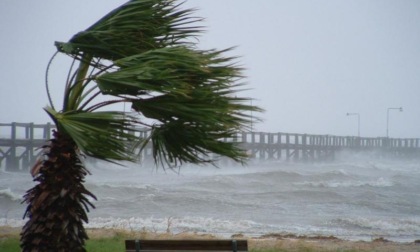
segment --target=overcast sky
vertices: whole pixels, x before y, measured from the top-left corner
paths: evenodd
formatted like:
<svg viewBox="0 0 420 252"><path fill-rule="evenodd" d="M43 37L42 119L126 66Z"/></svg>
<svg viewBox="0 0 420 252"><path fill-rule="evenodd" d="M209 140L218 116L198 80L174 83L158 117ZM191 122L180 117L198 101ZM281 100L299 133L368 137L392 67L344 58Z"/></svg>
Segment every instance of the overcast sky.
<svg viewBox="0 0 420 252"><path fill-rule="evenodd" d="M342 135L357 135L357 116L346 116L346 113L360 113L360 136L375 137L386 135L388 108L403 107L403 112L389 110L389 137L420 137L420 0L356 0L352 1L322 0L313 1L287 0L227 0L223 1L209 0L187 0L184 7L198 7L197 15L206 18L204 24L208 30L200 39L202 49L236 47L234 54L242 56L240 62L246 69L247 83L251 90L241 95L255 98L254 103L267 111L259 117L265 120L253 128L258 131ZM76 33L85 29L111 10L125 2L121 0L74 0L70 1L48 0L39 1L23 0L0 0L0 73L1 77L0 96L0 123L19 122L46 123L50 120L42 108L48 103L44 85L45 69L49 59L55 51L54 41L67 41ZM52 65L52 95L57 103L61 100L64 81L57 76L65 77L68 65L64 63L64 55Z"/></svg>

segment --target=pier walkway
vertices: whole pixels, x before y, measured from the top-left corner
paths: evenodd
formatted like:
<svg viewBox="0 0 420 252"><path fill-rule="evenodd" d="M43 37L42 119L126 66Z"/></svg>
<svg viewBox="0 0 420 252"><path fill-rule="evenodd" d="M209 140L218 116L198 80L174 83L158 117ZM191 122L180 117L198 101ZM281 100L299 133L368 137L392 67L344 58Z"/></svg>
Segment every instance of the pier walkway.
<svg viewBox="0 0 420 252"><path fill-rule="evenodd" d="M338 152L342 151L361 152L371 152L383 156L420 158L420 139L416 138L407 139L389 138L384 137L370 138L350 136L317 135L303 134L279 133L252 132L241 132L235 141L239 141L242 146L253 159L264 160L308 161L311 162L329 160L333 160ZM54 125L49 123L45 124L23 123L0 123L0 167L6 166L6 170L15 171L26 170L34 163L36 158L40 151L39 147L43 146L47 140L51 138L52 129L54 129ZM141 154L143 161L151 158L152 152L149 145ZM147 136L148 132L144 131L141 137ZM225 141L234 141L231 139L225 139Z"/></svg>

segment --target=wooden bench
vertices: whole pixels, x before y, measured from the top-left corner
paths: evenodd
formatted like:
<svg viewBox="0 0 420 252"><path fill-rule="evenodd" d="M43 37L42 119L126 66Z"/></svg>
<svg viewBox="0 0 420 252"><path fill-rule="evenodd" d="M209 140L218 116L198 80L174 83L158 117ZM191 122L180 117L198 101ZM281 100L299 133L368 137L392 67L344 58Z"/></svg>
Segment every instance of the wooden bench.
<svg viewBox="0 0 420 252"><path fill-rule="evenodd" d="M244 251L248 251L248 247L247 240L126 240L125 243L126 248L126 252L155 251L231 251L235 252Z"/></svg>

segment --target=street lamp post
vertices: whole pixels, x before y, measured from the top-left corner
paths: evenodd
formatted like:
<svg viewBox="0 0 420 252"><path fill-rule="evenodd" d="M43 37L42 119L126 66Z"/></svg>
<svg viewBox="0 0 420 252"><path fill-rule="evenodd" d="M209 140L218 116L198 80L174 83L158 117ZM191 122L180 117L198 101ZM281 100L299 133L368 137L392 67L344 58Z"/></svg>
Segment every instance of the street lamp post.
<svg viewBox="0 0 420 252"><path fill-rule="evenodd" d="M387 111L387 122L386 135L387 139L389 136L389 111L392 110L400 110L398 111L403 112L403 108L401 107L397 108L388 108Z"/></svg>
<svg viewBox="0 0 420 252"><path fill-rule="evenodd" d="M360 114L358 113L348 113L345 115L350 116L356 116L357 114L358 122L358 137L360 137Z"/></svg>

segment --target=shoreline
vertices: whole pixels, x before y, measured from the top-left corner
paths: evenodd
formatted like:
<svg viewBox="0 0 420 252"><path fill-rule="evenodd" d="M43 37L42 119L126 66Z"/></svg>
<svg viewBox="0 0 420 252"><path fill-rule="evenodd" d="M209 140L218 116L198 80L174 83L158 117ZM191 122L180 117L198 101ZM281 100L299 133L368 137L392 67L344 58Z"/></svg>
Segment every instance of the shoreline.
<svg viewBox="0 0 420 252"><path fill-rule="evenodd" d="M86 228L89 238L93 240L98 239L111 239L115 237L120 237L123 239L211 239L244 239L248 240L249 250L255 250L285 249L292 251L300 251L299 249L306 251L340 251L344 250L359 251L399 251L403 252L407 251L420 251L420 239L410 242L400 242L390 241L381 237L368 241L354 241L342 239L332 236L302 236L291 234L272 233L259 236L248 236L241 234L237 234L227 238L218 235L183 232L179 233L165 232L155 232L146 230L140 231L132 231L124 229L106 228ZM14 239L18 238L22 227L0 226L0 241L8 239Z"/></svg>
<svg viewBox="0 0 420 252"><path fill-rule="evenodd" d="M377 235L342 236L333 234L305 233L298 233L286 231L282 231L276 232L268 231L264 233L240 232L215 232L197 231L193 229L188 229L178 228L172 225L172 220L169 219L164 223L158 227L143 226L141 229L138 225L130 226L132 225L110 225L106 223L98 224L88 223L84 226L86 230L117 230L122 232L143 233L169 233L175 236L180 234L187 233L199 235L209 235L217 237L221 239L229 239L235 236L241 236L253 239L271 238L286 239L303 239L307 240L328 239L333 239L352 242L369 242L380 241L401 244L420 243L420 237L411 236L401 237L392 237ZM0 218L0 237L3 232L4 234L4 229L13 230L20 230L26 222L25 220L18 220L10 219L6 222ZM101 219L106 222L106 220Z"/></svg>
<svg viewBox="0 0 420 252"><path fill-rule="evenodd" d="M265 230L263 229L258 232L253 232L249 229L239 228L237 232L234 230L219 229L211 228L212 232L205 228L201 228L203 225L207 227L207 223L195 223L194 227L176 224L177 219L172 217L166 218L152 218L144 222L131 218L104 218L98 217L96 218L91 218L89 223L87 223L83 226L88 230L118 230L130 232L170 233L175 235L182 233L209 234L216 236L222 239L230 239L230 237L237 235L241 235L252 238L270 237L268 236L287 238L304 238L306 239L320 237L318 238L333 237L340 240L355 242L371 242L377 240L404 244L418 242L420 241L420 236L410 235L391 236L386 234L342 235L337 233L327 232L296 232L288 230L280 229L274 231L269 229ZM14 219L0 218L0 232L3 227L8 227L21 229L27 220L19 219Z"/></svg>

